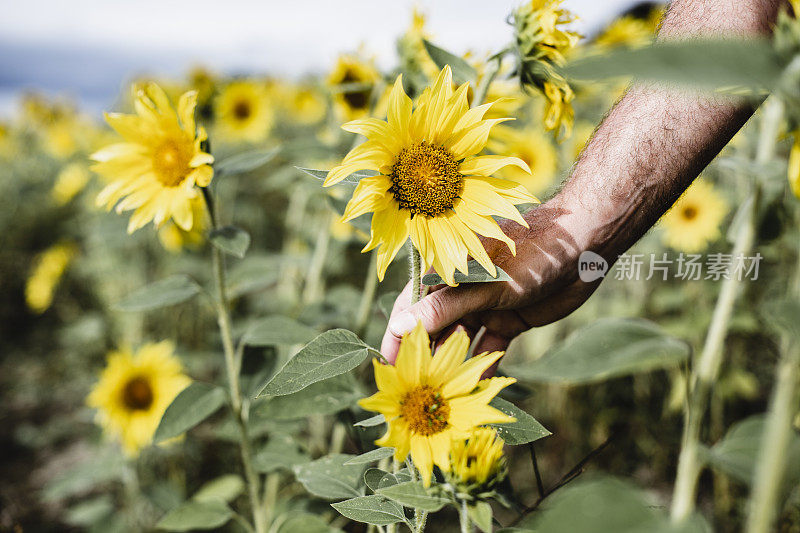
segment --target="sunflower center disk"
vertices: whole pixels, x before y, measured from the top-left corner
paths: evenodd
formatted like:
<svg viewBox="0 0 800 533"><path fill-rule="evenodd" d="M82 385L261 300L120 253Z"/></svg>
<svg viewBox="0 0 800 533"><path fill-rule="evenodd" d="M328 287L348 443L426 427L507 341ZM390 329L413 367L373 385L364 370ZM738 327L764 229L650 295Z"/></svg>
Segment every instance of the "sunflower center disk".
<svg viewBox="0 0 800 533"><path fill-rule="evenodd" d="M358 110L367 108L368 106L372 90L366 89L365 90L355 91L350 91L343 93L343 98L351 108ZM342 84L355 83L359 83L364 81L355 73L349 70L342 79Z"/></svg>
<svg viewBox="0 0 800 533"><path fill-rule="evenodd" d="M161 145L154 151L153 158L153 168L158 179L164 186L171 187L178 186L185 178L188 172L189 159L186 154L175 142L167 141Z"/></svg>
<svg viewBox="0 0 800 533"><path fill-rule="evenodd" d="M414 433L427 436L441 432L447 427L450 410L448 403L443 397L439 389L428 386L422 386L409 391L404 397L401 403L401 415L406 421L409 427Z"/></svg>
<svg viewBox="0 0 800 533"><path fill-rule="evenodd" d="M151 405L153 401L153 391L148 380L140 376L135 377L128 381L122 391L123 403L131 410L147 410Z"/></svg>
<svg viewBox="0 0 800 533"><path fill-rule="evenodd" d="M459 172L459 164L447 149L427 142L420 142L402 150L392 168L390 177L393 186L389 189L402 208L410 210L413 215L419 214L429 217L437 217L452 208L455 201L460 195L463 189L463 177Z"/></svg>
<svg viewBox="0 0 800 533"><path fill-rule="evenodd" d="M251 117L251 106L249 101L245 100L239 100L233 107L233 114L236 119L243 121Z"/></svg>
<svg viewBox="0 0 800 533"><path fill-rule="evenodd" d="M689 206L683 209L683 216L686 220L690 220L694 219L697 215L697 209L693 206Z"/></svg>

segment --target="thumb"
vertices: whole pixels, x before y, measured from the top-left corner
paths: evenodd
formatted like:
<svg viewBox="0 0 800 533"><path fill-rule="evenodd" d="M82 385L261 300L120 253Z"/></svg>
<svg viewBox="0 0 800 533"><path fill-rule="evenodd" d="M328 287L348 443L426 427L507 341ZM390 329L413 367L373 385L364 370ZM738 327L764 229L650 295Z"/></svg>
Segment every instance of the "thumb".
<svg viewBox="0 0 800 533"><path fill-rule="evenodd" d="M487 284L475 284L470 286L446 287L426 295L423 299L392 317L388 324L387 332L399 340L406 332L410 331L421 321L423 326L430 335L434 335L466 315L487 308L488 304Z"/></svg>

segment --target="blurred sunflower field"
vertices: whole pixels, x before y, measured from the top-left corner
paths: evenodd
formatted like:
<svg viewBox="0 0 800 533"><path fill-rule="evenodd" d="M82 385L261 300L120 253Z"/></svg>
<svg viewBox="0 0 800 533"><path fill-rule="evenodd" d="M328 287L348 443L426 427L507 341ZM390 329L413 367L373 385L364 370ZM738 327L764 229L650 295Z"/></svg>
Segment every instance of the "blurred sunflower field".
<svg viewBox="0 0 800 533"><path fill-rule="evenodd" d="M426 15L418 9L398 41L394 68L381 68L365 47L342 54L326 73L295 79L262 75L229 76L196 66L180 79L141 77L130 82L102 118L83 111L78 103L34 93L25 95L14 118L0 124L0 272L0 388L4 431L0 435L0 530L117 532L214 530L259 533L370 532L607 532L800 531L800 413L797 398L800 304L800 93L797 85L800 23L783 11L771 42L653 43L665 6L647 3L620 16L592 36L574 30L576 16L558 0L529 0L508 15L508 47L459 55L426 29ZM632 80L690 83L706 73L709 85L764 104L658 224L614 264L596 294L568 318L521 335L503 352L475 353L475 341L460 330L433 345L421 324L404 336L396 361L389 365L379 349L393 303L410 276L413 302L435 285L508 282L508 275L494 265L480 238L500 240L513 254L515 245L496 220L527 224L521 215L557 192L596 126Z"/></svg>

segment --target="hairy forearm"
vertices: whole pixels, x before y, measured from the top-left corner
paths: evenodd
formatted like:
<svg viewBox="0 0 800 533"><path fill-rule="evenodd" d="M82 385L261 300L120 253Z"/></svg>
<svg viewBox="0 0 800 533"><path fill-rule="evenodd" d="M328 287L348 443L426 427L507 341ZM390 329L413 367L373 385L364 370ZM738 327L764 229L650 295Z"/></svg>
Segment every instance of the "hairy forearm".
<svg viewBox="0 0 800 533"><path fill-rule="evenodd" d="M662 88L649 85L638 85L631 88L605 119L587 146L556 201L567 206L564 223L578 229L577 242L582 249L593 249L613 260L643 235L660 217L744 124L754 111L751 103L672 88ZM780 4L779 0L680 0L673 2L662 24L658 39L673 39L699 35L724 35L729 36L762 35L770 32Z"/></svg>

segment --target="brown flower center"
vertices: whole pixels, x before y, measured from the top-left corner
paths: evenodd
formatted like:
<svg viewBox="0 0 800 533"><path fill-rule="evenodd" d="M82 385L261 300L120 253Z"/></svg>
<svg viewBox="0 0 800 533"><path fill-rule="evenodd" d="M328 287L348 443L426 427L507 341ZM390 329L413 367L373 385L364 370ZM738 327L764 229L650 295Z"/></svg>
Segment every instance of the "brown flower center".
<svg viewBox="0 0 800 533"><path fill-rule="evenodd" d="M440 389L425 385L414 389L408 392L401 401L401 415L414 433L426 436L438 433L447 428L450 408L447 402L443 397Z"/></svg>
<svg viewBox="0 0 800 533"><path fill-rule="evenodd" d="M148 380L141 376L136 376L128 381L122 391L122 397L124 405L131 410L147 410L152 405L153 399L153 390Z"/></svg>
<svg viewBox="0 0 800 533"><path fill-rule="evenodd" d="M698 212L695 206L688 206L683 209L682 214L685 220L692 220L697 216Z"/></svg>
<svg viewBox="0 0 800 533"><path fill-rule="evenodd" d="M153 156L153 168L158 179L165 187L174 187L180 185L188 174L189 168L190 155L181 149L177 143L171 140L167 140L155 149Z"/></svg>
<svg viewBox="0 0 800 533"><path fill-rule="evenodd" d="M238 100L233 107L233 114L236 119L243 121L249 119L252 113L251 105L249 101L245 100Z"/></svg>
<svg viewBox="0 0 800 533"><path fill-rule="evenodd" d="M370 88L363 90L344 92L342 95L349 107L359 110L368 108L371 92ZM362 83L364 82L354 71L348 70L343 77L341 82L342 84L355 83Z"/></svg>
<svg viewBox="0 0 800 533"><path fill-rule="evenodd" d="M410 210L412 215L421 214L428 217L438 216L450 209L463 190L463 177L459 172L459 164L446 148L426 142L421 142L404 149L399 154L389 176L392 182L391 192L402 208Z"/></svg>

